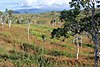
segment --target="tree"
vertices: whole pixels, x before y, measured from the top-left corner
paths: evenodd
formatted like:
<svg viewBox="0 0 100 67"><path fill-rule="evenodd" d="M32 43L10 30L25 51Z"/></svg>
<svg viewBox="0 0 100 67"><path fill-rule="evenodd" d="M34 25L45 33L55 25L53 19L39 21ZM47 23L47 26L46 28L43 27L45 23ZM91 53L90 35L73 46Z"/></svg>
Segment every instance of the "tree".
<svg viewBox="0 0 100 67"><path fill-rule="evenodd" d="M3 15L5 14L1 15L1 20L2 28L4 28L5 19L5 15Z"/></svg>
<svg viewBox="0 0 100 67"><path fill-rule="evenodd" d="M92 15L91 16L91 21L88 21L92 23L89 25L93 28L89 28L92 30L88 32L92 35L92 38L94 38L93 43L94 41L95 47L95 53L94 51L95 55L95 58L94 67L98 67L98 62L99 58L97 57L99 57L98 53L99 55L98 46L99 48L98 41L98 27L96 23L94 18L95 12L95 0L72 0L72 2L70 2L70 6L75 8L76 9L80 9L81 5L83 8L86 8L90 10ZM93 34L91 34L91 33L92 33Z"/></svg>
<svg viewBox="0 0 100 67"><path fill-rule="evenodd" d="M98 65L99 54L98 56L99 53L98 48L99 44L98 46L98 36L100 28L100 24L99 26L100 22L100 15L99 14L95 14L95 4L94 0L89 1L91 0L72 0L72 2L70 2L70 6L75 8L72 10L67 11L66 16L67 17L63 18L66 22L67 21L64 25L63 31L64 30L68 30L63 32L65 32L65 33L69 31L69 30L73 32L75 34L79 34L84 31L85 31L91 34L92 36L93 41L95 45L95 53L94 51L95 55L95 65L93 66L97 67ZM78 21L77 18L79 16L80 12L80 7L83 7L85 11L86 10L87 11L88 10L92 12L89 14L93 14L91 16L89 15L79 19ZM53 29L53 31L52 34L54 31ZM65 14L61 14L63 15ZM63 17L65 16L61 16ZM55 32L54 34L56 34Z"/></svg>
<svg viewBox="0 0 100 67"><path fill-rule="evenodd" d="M7 12L10 18L11 17L12 17L13 10L8 10Z"/></svg>
<svg viewBox="0 0 100 67"><path fill-rule="evenodd" d="M12 19L11 21L12 17L13 10L10 10L6 9L5 12L7 15L6 17L8 21L9 27L10 29L12 21Z"/></svg>
<svg viewBox="0 0 100 67"><path fill-rule="evenodd" d="M79 34L83 31L80 25L79 24L79 20L77 18L80 13L81 12L77 9L75 10L71 9L73 10L69 10L67 11L65 10L61 12L60 20L61 19L62 21L62 19L67 22L64 23L64 27L62 28L54 29L52 33L51 33L53 38L55 35L56 37L65 36L63 37L68 37L68 35L67 35L70 30L73 34L73 35L78 34ZM73 37L76 39L76 44L75 42L76 46L76 56L78 60L79 50L79 39L78 41L79 37L78 35L77 37Z"/></svg>
<svg viewBox="0 0 100 67"><path fill-rule="evenodd" d="M0 11L0 21L2 25L2 29L4 26L4 16L2 11Z"/></svg>
<svg viewBox="0 0 100 67"><path fill-rule="evenodd" d="M27 20L26 18L27 28L27 32L28 38L29 40L30 31L30 27L31 19L29 17Z"/></svg>
<svg viewBox="0 0 100 67"><path fill-rule="evenodd" d="M0 11L0 22L2 22L2 17L3 13L4 12Z"/></svg>

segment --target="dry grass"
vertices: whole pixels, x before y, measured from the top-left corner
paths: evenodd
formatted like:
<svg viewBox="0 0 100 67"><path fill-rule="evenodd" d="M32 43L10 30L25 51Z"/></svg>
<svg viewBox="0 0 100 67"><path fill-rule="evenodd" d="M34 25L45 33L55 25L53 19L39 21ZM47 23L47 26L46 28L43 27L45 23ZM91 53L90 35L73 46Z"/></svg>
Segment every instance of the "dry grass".
<svg viewBox="0 0 100 67"><path fill-rule="evenodd" d="M9 51L11 51L11 50L15 50L19 52L23 51L23 49L20 48L20 45L22 45L24 43L34 44L35 46L38 46L39 48L42 46L44 47L45 50L48 50L49 52L53 50L60 50L60 51L65 51L66 53L70 53L70 54L75 55L76 54L76 46L75 45L71 43L71 39L66 39L65 42L62 42L63 41L57 40L57 39L50 39L50 31L48 31L49 30L49 27L48 26L44 26L42 27L42 25L40 25L39 28L38 25L36 26L34 24L33 25L31 25L31 33L32 31L39 32L37 33L39 36L38 36L39 38L37 38L37 35L34 35L32 33L30 34L30 39L27 39L27 28L26 25L18 25L18 24L15 24L11 26L11 28L8 28L8 25L6 24L5 27L2 29L0 25L0 48L3 48L3 50L2 51L4 50L5 51L5 53L9 53ZM85 65L90 65L90 66L93 66L93 62L95 61L93 60L93 52L94 52L94 49L93 48L88 48L88 47L80 47L80 54L79 54L79 60L76 60L75 57L74 58L70 58L65 56L51 56L51 55L47 55L46 54L44 55L44 60L46 60L49 59L49 61L51 61L52 63L55 63L56 62L58 64L61 64L59 67L62 67L63 66L63 67L67 67L66 65L68 65L68 67L70 67L72 65L73 67L76 67L77 64L80 67L81 66L81 67L84 67L84 64L86 67L90 67ZM91 43L90 39L85 37L85 36L83 41L85 44L93 44ZM47 39L45 43L43 42L41 37L42 34L45 34L47 36ZM5 63L8 63L6 65L10 66L10 67L15 67L13 66L12 62L10 62L8 60ZM30 50L29 54L31 54L31 55L35 53L33 53L34 51ZM0 62L0 66L3 67L2 65L4 65L3 61L2 62ZM61 45L66 44L68 46L64 47ZM3 52L0 52L0 54L3 54ZM47 27L46 29L45 27ZM52 30L52 28L50 28ZM38 33L40 33L39 35ZM61 66L61 65L63 65ZM42 33L42 34L41 34ZM11 65L11 66L10 65ZM83 66L82 66L83 65ZM34 66L33 67L34 67Z"/></svg>

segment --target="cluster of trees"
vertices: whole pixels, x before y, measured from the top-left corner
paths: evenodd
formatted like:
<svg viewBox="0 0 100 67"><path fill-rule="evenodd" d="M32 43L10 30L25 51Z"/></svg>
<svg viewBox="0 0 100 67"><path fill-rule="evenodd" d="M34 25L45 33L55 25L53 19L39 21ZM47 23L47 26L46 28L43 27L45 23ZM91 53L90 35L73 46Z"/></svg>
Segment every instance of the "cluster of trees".
<svg viewBox="0 0 100 67"><path fill-rule="evenodd" d="M11 25L11 22L13 10L8 10L6 9L5 13L4 13L0 11L0 21L2 25L2 29L4 26L5 22L9 24L9 29Z"/></svg>
<svg viewBox="0 0 100 67"><path fill-rule="evenodd" d="M65 37L67 35L66 33L70 31L73 33L71 35L81 34L83 31L88 32L90 34L91 34L93 41L95 45L95 53L94 51L95 58L94 67L98 67L99 53L99 43L100 27L100 12L96 13L95 6L96 1L94 0L73 0L69 3L71 8L74 8L72 9L67 11L65 10L61 12L61 14L60 19L66 21L63 26L63 28L54 29L51 34L53 38L54 37L58 37L62 36L62 33ZM78 60L79 49L79 45L77 42L77 58ZM82 16L82 12L84 11L84 16ZM78 39L78 38L79 37L75 38ZM100 2L99 0L98 3ZM82 8L83 10L80 9Z"/></svg>
<svg viewBox="0 0 100 67"><path fill-rule="evenodd" d="M2 28L4 28L4 25L7 23L10 29L12 23L23 24L27 24L27 28L28 40L29 38L30 26L31 22L31 18L30 17L26 18L20 17L19 18L13 15L13 10L10 10L6 9L5 12L0 11L0 23L2 24Z"/></svg>

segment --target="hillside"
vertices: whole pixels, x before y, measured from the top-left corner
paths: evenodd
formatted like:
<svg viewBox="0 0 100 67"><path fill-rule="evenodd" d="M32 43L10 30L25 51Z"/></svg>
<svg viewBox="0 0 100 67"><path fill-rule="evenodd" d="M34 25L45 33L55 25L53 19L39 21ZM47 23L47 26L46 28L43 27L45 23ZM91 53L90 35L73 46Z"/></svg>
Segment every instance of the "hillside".
<svg viewBox="0 0 100 67"><path fill-rule="evenodd" d="M60 13L58 12L55 13L56 18L56 24L52 25L51 22L54 18L53 19L54 16L52 12L48 12L50 13L34 14L15 14L14 13L13 18L21 18L23 17L24 19L29 18L31 18L31 22L32 20L30 27L30 31L29 40L28 37L27 28L27 24L24 23L20 24L14 20L13 19L13 23L9 29L7 22L4 26L4 29L0 23L0 67L37 67L41 66L46 67L81 67L94 67L94 46L91 40L85 33L85 31L82 35L82 46L79 47L80 50L79 55L79 59L76 59L76 46L73 42L74 37L72 36L70 36L63 41L63 37L59 38L56 38L52 39L51 37L51 33L53 29L62 27L63 23L63 22L61 23L59 19ZM44 41L42 37L44 34L46 39ZM99 63L100 65L100 62Z"/></svg>
<svg viewBox="0 0 100 67"><path fill-rule="evenodd" d="M94 63L93 59L94 59L93 55L94 49L92 48L94 48L92 44L88 38L84 36L83 38L84 42L83 46L81 47L80 48L79 60L77 60L75 56L76 54L76 48L75 44L72 44L72 41L73 37L67 38L64 43L61 40L57 39L51 39L50 36L50 32L51 32L53 28L46 25L43 25L31 24L30 37L30 39L27 39L27 29L26 25L13 24L10 29L9 27L8 29L8 25L5 25L4 29L3 30L0 25L0 29L0 67L6 66L7 67L16 67L14 66L21 67L38 67L39 64L42 64L49 67L68 67L72 66L77 67L75 66L88 67L93 67L93 63ZM46 35L46 42L43 42L42 38L41 37L42 35Z"/></svg>

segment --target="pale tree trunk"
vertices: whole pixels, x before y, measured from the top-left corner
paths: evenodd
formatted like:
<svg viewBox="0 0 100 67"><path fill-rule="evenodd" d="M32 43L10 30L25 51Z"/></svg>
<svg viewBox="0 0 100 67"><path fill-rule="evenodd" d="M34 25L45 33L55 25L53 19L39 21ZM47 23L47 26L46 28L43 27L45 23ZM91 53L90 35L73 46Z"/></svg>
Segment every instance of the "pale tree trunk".
<svg viewBox="0 0 100 67"><path fill-rule="evenodd" d="M76 57L78 60L79 52L79 46L78 35L76 39L77 40L76 43L77 44L76 49Z"/></svg>
<svg viewBox="0 0 100 67"><path fill-rule="evenodd" d="M11 26L11 22L13 21L9 20L8 25L9 23L9 29Z"/></svg>
<svg viewBox="0 0 100 67"><path fill-rule="evenodd" d="M73 44L76 44L76 59L78 59L79 55L79 44L78 35L75 35L73 40Z"/></svg>

